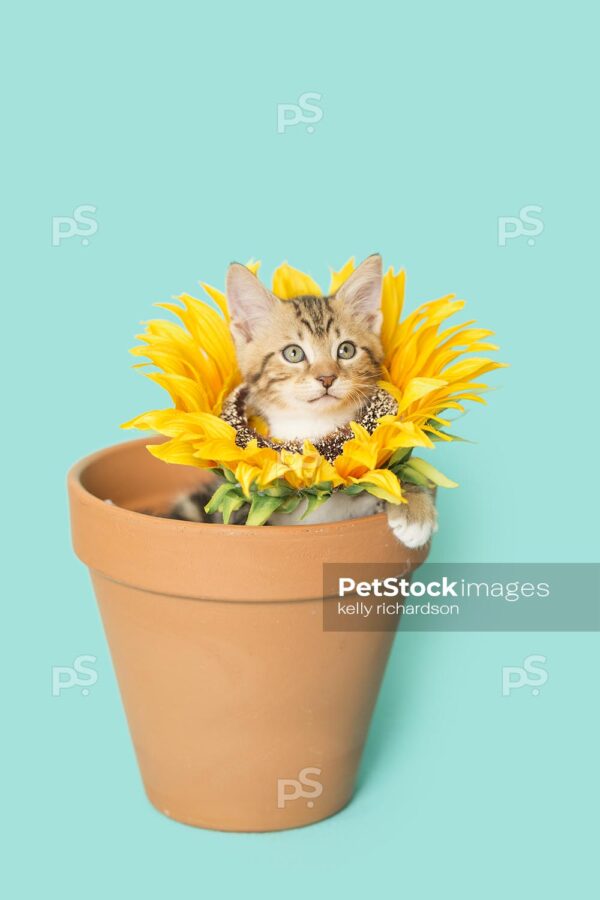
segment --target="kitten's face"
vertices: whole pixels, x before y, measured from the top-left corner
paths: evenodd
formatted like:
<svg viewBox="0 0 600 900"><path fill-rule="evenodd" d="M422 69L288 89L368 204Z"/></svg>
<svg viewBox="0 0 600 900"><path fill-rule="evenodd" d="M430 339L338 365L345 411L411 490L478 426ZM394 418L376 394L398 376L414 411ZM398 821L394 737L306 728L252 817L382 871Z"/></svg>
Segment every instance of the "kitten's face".
<svg viewBox="0 0 600 900"><path fill-rule="evenodd" d="M233 264L229 271L227 289L233 316L233 330L241 372L250 389L250 402L256 411L266 418L276 436L289 437L275 431L284 416L295 416L297 422L321 422L325 431L350 421L374 390L381 375L382 348L379 336L380 321L381 259L376 255L366 260L333 297L300 297L286 301L273 297L245 267ZM310 431L310 427L299 424L300 431Z"/></svg>

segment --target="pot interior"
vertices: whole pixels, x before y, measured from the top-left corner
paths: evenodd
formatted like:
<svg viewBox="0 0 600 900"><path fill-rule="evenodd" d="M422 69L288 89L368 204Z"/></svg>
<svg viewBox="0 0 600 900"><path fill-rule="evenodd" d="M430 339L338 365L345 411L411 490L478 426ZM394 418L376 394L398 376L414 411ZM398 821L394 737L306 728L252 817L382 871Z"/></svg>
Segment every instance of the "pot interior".
<svg viewBox="0 0 600 900"><path fill-rule="evenodd" d="M148 451L140 452L140 441L116 446L90 460L80 473L80 481L86 491L101 500L129 510L156 516L166 516L179 495L186 493L216 478L211 472L186 466L168 464L156 458ZM146 444L160 443L162 439L150 440Z"/></svg>

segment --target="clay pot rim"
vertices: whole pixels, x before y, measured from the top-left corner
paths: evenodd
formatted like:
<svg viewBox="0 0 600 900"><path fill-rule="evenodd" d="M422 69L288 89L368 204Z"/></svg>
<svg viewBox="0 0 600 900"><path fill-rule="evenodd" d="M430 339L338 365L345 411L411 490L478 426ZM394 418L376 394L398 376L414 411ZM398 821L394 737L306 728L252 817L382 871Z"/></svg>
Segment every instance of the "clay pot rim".
<svg viewBox="0 0 600 900"><path fill-rule="evenodd" d="M187 490L200 480L203 472L162 462L148 453L145 446L165 440L157 437L121 442L85 457L71 468L68 477L73 546L77 556L95 573L101 573L113 581L147 591L182 598L217 601L283 602L322 598L324 565L333 563L338 565L394 562L408 572L425 560L429 545L414 551L397 542L389 528L385 513L332 523L267 527L189 522L161 517L118 505L118 501L136 506L147 501L151 509L153 488L158 503L165 497L164 489ZM111 494L113 481L117 503L104 502ZM229 567L218 562L224 559L232 561Z"/></svg>
<svg viewBox="0 0 600 900"><path fill-rule="evenodd" d="M154 526L179 532L184 529L196 534L209 529L212 535L237 535L241 532L254 535L263 534L263 538L273 542L274 535L272 530L263 526L229 525L214 523L203 523L167 518L133 510L103 500L85 488L82 482L82 478L87 468L99 460L104 459L123 451L125 446L133 447L137 445L145 446L165 442L162 437L150 437L116 443L83 457L74 464L68 472L67 478L69 493L74 500L87 506L95 507L98 515L105 517L118 516L123 521L147 523L151 521L158 523ZM366 526L372 527L375 522L386 518L384 512L352 519L314 525L304 524L285 526L278 531L284 531L290 539L302 534L317 533L337 534L359 530Z"/></svg>

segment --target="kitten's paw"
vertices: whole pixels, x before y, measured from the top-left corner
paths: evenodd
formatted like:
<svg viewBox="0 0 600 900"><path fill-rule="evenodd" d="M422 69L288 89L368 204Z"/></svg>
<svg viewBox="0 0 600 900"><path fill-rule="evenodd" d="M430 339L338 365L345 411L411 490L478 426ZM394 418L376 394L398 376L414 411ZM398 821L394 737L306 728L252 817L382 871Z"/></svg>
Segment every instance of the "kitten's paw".
<svg viewBox="0 0 600 900"><path fill-rule="evenodd" d="M430 539L436 528L432 522L411 522L406 519L395 524L392 528L393 533L396 539L410 549L416 549L425 545Z"/></svg>
<svg viewBox="0 0 600 900"><path fill-rule="evenodd" d="M433 534L437 529L437 515L433 499L430 493L426 491L418 491L407 494L407 503L400 505L388 505L388 523L397 540L410 549L416 549L427 544Z"/></svg>

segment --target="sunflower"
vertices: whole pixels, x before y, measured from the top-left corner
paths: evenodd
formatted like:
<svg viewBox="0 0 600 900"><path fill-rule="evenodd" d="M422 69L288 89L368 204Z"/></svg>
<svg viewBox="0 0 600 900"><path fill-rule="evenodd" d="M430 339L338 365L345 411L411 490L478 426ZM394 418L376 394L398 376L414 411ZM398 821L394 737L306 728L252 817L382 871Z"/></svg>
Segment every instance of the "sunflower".
<svg viewBox="0 0 600 900"><path fill-rule="evenodd" d="M335 459L328 459L307 440L298 451L262 444L263 423L251 421L257 437L240 447L236 429L220 417L224 401L242 381L229 326L230 317L225 294L210 285L201 283L209 302L184 294L171 303L156 304L180 320L150 319L131 353L146 360L137 366L155 366L155 371L144 373L169 393L173 407L141 414L122 427L152 430L170 438L165 443L149 445L148 450L163 461L215 470L226 478L210 500L208 511L220 510L226 522L234 510L250 503L247 525L263 524L274 511L291 512L305 499L308 513L338 490L353 494L364 490L391 503L405 503L401 484L457 486L426 461L412 456L415 447L432 448L435 441L450 441L448 412L464 411L463 401L485 402L481 395L488 387L479 380L485 374L504 365L477 354L499 349L487 340L493 332L474 327L474 320L447 328L447 320L465 306L451 295L423 304L403 318L405 275L390 268L384 276L382 293L384 376L379 386L396 400L397 412L381 417L371 432L359 423L350 423L351 432ZM272 282L272 292L283 300L306 294L322 295L322 290L310 276L285 263L276 268ZM335 293L355 269L352 258L339 271L332 271L328 293ZM260 263L251 261L247 267L257 275Z"/></svg>

